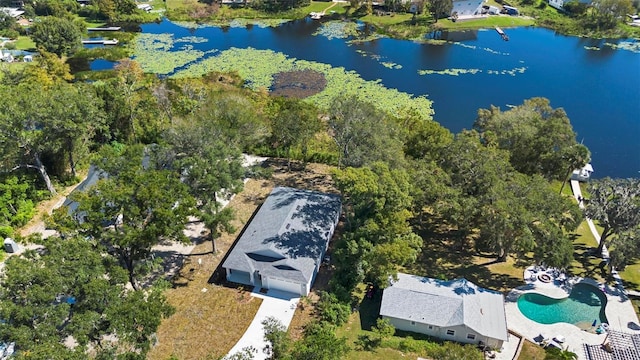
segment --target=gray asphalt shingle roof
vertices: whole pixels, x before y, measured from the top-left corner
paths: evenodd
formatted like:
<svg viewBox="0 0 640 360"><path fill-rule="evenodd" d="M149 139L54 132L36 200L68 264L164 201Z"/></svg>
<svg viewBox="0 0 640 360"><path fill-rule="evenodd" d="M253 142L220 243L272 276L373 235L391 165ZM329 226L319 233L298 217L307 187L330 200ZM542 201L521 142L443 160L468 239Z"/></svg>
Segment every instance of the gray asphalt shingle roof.
<svg viewBox="0 0 640 360"><path fill-rule="evenodd" d="M391 286L384 290L380 312L380 315L444 327L465 325L482 335L501 340L507 341L507 329L503 295L497 292L482 288L463 278L449 281L445 281L408 274L398 273L398 280L393 282Z"/></svg>
<svg viewBox="0 0 640 360"><path fill-rule="evenodd" d="M262 276L266 276L303 283L307 283L313 276L316 266L321 261L324 250L333 233L341 208L340 196L330 194L284 187L275 187L238 240L223 264L224 268L243 271L251 273L258 270Z"/></svg>

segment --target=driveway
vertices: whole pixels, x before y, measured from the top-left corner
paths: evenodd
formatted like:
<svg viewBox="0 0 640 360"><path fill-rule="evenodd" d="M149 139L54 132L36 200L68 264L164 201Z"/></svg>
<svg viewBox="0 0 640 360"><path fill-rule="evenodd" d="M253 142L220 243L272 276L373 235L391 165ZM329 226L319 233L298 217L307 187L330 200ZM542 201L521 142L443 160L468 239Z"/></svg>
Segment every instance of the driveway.
<svg viewBox="0 0 640 360"><path fill-rule="evenodd" d="M262 303L253 320L245 332L243 336L229 352L229 356L239 352L244 348L252 347L258 351L254 353L254 360L265 360L267 357L263 350L267 344L264 339L264 333L262 323L267 317L272 316L279 320L285 327L289 326L299 301L299 295L274 290L270 290L265 294L260 293L258 289L254 289L251 295L262 299Z"/></svg>

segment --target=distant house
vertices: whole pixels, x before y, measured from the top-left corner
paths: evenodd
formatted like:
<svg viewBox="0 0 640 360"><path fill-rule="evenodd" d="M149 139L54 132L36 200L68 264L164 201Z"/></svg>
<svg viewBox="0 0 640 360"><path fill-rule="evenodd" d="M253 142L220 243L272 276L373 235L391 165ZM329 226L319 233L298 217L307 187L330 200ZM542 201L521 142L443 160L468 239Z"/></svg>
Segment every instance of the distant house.
<svg viewBox="0 0 640 360"><path fill-rule="evenodd" d="M550 6L555 8L559 10L563 10L564 5L569 2L572 1L577 1L575 0L548 0ZM587 4L591 4L592 0L576 0L580 3Z"/></svg>
<svg viewBox="0 0 640 360"><path fill-rule="evenodd" d="M149 12L153 9L152 5L148 4L139 4L138 3L137 8L146 12Z"/></svg>
<svg viewBox="0 0 640 360"><path fill-rule="evenodd" d="M441 339L474 344L481 344L494 349L500 349L508 337L503 294L479 287L464 278L449 281L445 281L408 274L398 273L398 280L393 282L383 293L380 315L390 321L397 329L430 335Z"/></svg>
<svg viewBox="0 0 640 360"><path fill-rule="evenodd" d="M583 168L574 170L571 176L571 179L574 180L585 182L589 181L591 174L595 171L590 163L586 164Z"/></svg>
<svg viewBox="0 0 640 360"><path fill-rule="evenodd" d="M25 12L24 10L20 10L19 8L7 7L0 7L0 11L5 13L10 16L17 19L18 18L22 16Z"/></svg>
<svg viewBox="0 0 640 360"><path fill-rule="evenodd" d="M459 16L467 16L478 15L483 12L483 4L486 0L454 0L452 8L450 15L453 15L455 13Z"/></svg>
<svg viewBox="0 0 640 360"><path fill-rule="evenodd" d="M330 194L284 187L276 187L270 194L235 244L222 265L226 272L227 281L268 289L274 289L304 296L309 293L339 219L341 211L341 201L339 196Z"/></svg>

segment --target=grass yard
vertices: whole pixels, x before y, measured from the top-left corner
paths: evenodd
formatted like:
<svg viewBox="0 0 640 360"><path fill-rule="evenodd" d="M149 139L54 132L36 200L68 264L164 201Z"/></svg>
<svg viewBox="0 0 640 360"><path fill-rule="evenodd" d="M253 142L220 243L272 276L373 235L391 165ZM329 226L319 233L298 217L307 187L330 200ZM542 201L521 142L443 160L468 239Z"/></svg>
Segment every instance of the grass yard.
<svg viewBox="0 0 640 360"><path fill-rule="evenodd" d="M356 311L353 312L349 318L348 322L336 331L337 336L347 338L347 343L352 349L345 358L345 360L361 360L382 359L389 360L414 359L421 355L426 357L426 354L407 352L403 352L389 348L380 347L372 351L368 351L363 349L357 345L358 337L367 334L371 334L371 328L376 322L380 310L381 297L379 292L373 299L364 298L365 286L363 285L358 288L355 294L360 301ZM393 336L392 341L401 341L403 337Z"/></svg>
<svg viewBox="0 0 640 360"><path fill-rule="evenodd" d="M313 12L320 12L325 11L328 16L334 10L336 14L345 14L350 6L348 3L325 2L323 1L311 1L310 5L302 9L306 14Z"/></svg>
<svg viewBox="0 0 640 360"><path fill-rule="evenodd" d="M225 355L241 337L256 313L262 300L250 297L248 289L210 282L215 279L224 279L224 274L219 267L226 253L230 248L245 225L274 186L286 186L323 191L329 191L333 189L329 174L331 167L317 164L309 164L306 170L286 172L286 161L270 161L270 167L275 171L271 180L248 180L243 191L228 204L234 210L236 218L234 224L236 231L232 234L223 234L216 242L218 253L214 255L211 251L212 246L210 241L199 242L185 262L179 274L174 280L172 289L167 290L166 295L170 304L175 307L176 313L167 319L163 320L157 332L158 343L149 352L148 359L166 360L172 356L181 360L217 358Z"/></svg>
<svg viewBox="0 0 640 360"><path fill-rule="evenodd" d="M512 27L532 26L535 22L533 19L521 17L507 16L490 16L483 19L459 21L454 22L447 19L440 19L435 26L441 29L455 29L459 30L466 29L491 28L497 26L505 28Z"/></svg>
<svg viewBox="0 0 640 360"><path fill-rule="evenodd" d="M610 275L609 270L605 263L600 257L593 254L593 250L597 247L597 243L585 220L580 225L576 232L576 237L573 242L574 250L574 260L569 268L569 272L574 275L584 277L589 277L601 282L606 280L610 280Z"/></svg>
<svg viewBox="0 0 640 360"><path fill-rule="evenodd" d="M524 341L521 352L517 360L544 360L546 353L544 349L540 346L525 339Z"/></svg>
<svg viewBox="0 0 640 360"><path fill-rule="evenodd" d="M16 49L21 50L31 51L35 51L36 46L34 42L30 37L26 36L19 36L15 42L16 48Z"/></svg>

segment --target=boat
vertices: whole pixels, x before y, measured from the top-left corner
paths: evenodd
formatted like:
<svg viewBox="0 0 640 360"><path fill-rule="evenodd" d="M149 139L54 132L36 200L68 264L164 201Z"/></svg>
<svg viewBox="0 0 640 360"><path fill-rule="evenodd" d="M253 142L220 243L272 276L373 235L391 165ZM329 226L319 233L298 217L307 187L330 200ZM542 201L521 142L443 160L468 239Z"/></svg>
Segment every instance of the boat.
<svg viewBox="0 0 640 360"><path fill-rule="evenodd" d="M317 20L321 19L324 14L324 12L311 12L310 15L311 19Z"/></svg>

